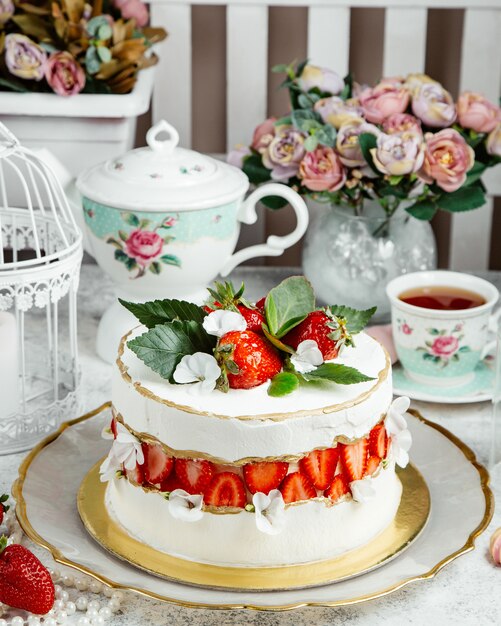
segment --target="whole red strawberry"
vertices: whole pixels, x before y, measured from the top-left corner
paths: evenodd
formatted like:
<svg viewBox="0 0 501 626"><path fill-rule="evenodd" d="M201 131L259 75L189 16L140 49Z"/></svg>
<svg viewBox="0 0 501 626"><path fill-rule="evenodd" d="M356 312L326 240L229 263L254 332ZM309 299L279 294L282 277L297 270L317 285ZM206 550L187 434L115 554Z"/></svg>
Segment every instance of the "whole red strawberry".
<svg viewBox="0 0 501 626"><path fill-rule="evenodd" d="M312 340L316 341L325 361L336 358L339 352L336 346L338 339L334 339L333 335L336 331L336 322L323 311L312 311L303 321L282 338L282 342L296 350L299 344L306 340Z"/></svg>
<svg viewBox="0 0 501 626"><path fill-rule="evenodd" d="M0 554L0 601L10 607L23 609L38 615L45 615L54 606L55 594L54 584L48 571L33 553L23 546L16 544L5 547L6 539L2 538L0 542L0 549L4 550Z"/></svg>
<svg viewBox="0 0 501 626"><path fill-rule="evenodd" d="M217 350L217 354L221 364L225 368L230 388L248 389L262 384L280 372L282 368L282 361L278 352L268 340L254 332L246 330L244 331L231 331L220 338Z"/></svg>
<svg viewBox="0 0 501 626"><path fill-rule="evenodd" d="M258 309L254 309L248 308L246 306L239 304L237 307L241 315L243 316L247 323L247 330L258 333L262 333L262 325L265 321L264 316Z"/></svg>

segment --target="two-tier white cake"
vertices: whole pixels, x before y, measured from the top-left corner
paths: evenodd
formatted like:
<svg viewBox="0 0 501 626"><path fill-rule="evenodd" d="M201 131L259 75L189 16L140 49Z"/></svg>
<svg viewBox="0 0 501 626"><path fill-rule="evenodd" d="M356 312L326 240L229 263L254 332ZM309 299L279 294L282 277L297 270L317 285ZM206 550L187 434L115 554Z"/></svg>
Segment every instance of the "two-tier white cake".
<svg viewBox="0 0 501 626"><path fill-rule="evenodd" d="M302 385L292 393L279 398L268 395L269 381L250 389L230 389L226 394L216 389L207 394L196 394L190 385L170 383L153 371L127 346L127 342L148 330L141 326L122 340L113 378L113 452L103 465L104 480L109 479L106 497L107 512L134 538L167 554L198 562L242 567L288 565L330 559L368 543L391 523L399 506L402 488L395 471L395 461L405 465L407 455L398 442L407 433L402 415L408 405L403 398L392 403L391 365L386 351L369 335L358 333L355 347L346 347L334 362L358 369L373 380L349 385L334 384Z"/></svg>

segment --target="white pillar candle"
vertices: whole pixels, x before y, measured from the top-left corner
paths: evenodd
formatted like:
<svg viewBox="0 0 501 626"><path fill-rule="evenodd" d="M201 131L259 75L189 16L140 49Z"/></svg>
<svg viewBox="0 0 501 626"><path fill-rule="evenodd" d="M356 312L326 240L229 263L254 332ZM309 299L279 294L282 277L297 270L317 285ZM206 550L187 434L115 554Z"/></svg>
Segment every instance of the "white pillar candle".
<svg viewBox="0 0 501 626"><path fill-rule="evenodd" d="M18 378L18 351L16 325L16 321L15 316L7 312L0 312L0 420L4 419L18 412L19 397Z"/></svg>

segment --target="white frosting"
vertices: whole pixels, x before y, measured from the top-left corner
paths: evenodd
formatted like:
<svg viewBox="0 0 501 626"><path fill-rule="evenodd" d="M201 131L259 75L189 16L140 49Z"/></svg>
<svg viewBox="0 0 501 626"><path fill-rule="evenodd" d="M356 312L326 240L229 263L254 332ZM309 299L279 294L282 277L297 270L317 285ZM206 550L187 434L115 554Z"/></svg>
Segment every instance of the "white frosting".
<svg viewBox="0 0 501 626"><path fill-rule="evenodd" d="M107 489L106 502L109 513L117 521L134 537L160 551L189 560L219 565L246 566L275 566L311 562L329 559L365 544L375 537L391 523L399 506L401 495L401 484L394 470L394 465L390 465L371 480L374 491L373 498L362 503L348 499L328 508L321 500L286 507L284 527L279 534L271 535L263 533L256 527L255 514L246 512L222 515L206 513L197 522L189 523L173 518L168 509L168 502L158 493L146 492L123 479L116 479L110 482Z"/></svg>
<svg viewBox="0 0 501 626"><path fill-rule="evenodd" d="M114 368L112 400L115 408L129 426L139 432L147 432L175 450L194 450L231 462L250 457L263 457L302 454L317 448L330 446L336 437L358 438L367 434L389 407L392 397L391 371L387 366L386 354L378 342L362 333L356 336L356 348L346 348L336 361L358 369L376 380L354 385L340 385L330 384L323 389L302 387L286 397L274 398L267 395L268 383L249 390L231 390L226 394L218 391L198 396L189 392L188 385L171 385L146 366L126 346L121 360L130 378L124 376L118 367ZM141 334L145 329L137 329L134 334ZM178 405L174 407L160 400Z"/></svg>

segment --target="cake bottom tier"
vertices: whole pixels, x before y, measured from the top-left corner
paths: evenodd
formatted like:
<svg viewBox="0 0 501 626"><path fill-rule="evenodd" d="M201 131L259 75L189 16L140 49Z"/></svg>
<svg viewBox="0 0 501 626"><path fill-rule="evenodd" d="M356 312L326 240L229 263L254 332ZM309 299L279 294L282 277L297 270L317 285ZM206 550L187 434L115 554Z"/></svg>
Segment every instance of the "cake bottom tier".
<svg viewBox="0 0 501 626"><path fill-rule="evenodd" d="M168 509L167 502L161 494L145 491L123 479L115 479L109 482L106 494L106 506L110 515L134 538L162 552L187 560L215 565L241 567L264 566L279 566L314 562L333 558L368 543L388 526L395 516L401 499L402 487L392 464L371 479L374 495L362 503L348 499L327 507L324 501L313 500L288 506L285 511L286 525L279 535L267 535L257 530L254 514L246 511L232 514L217 514L206 512L202 519L192 523L173 518Z"/></svg>

